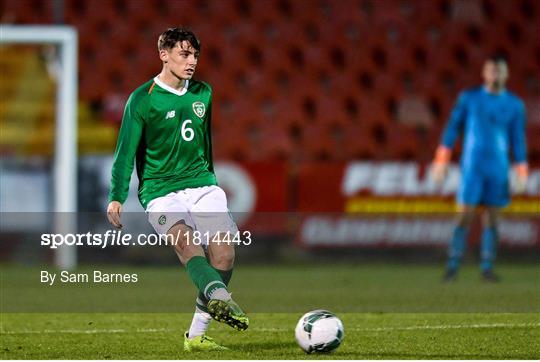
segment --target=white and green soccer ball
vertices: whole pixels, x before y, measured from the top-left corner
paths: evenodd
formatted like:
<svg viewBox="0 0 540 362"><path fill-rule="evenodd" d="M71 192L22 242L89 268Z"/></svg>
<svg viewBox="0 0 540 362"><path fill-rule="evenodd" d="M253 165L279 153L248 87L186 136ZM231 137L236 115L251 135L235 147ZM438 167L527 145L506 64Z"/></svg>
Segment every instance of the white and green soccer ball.
<svg viewBox="0 0 540 362"><path fill-rule="evenodd" d="M319 352L329 352L334 350L339 347L342 342L344 335L344 330L343 325L340 319L332 313L326 310L314 310L303 315L300 319L295 329L295 333L296 339L299 345L306 353Z"/></svg>

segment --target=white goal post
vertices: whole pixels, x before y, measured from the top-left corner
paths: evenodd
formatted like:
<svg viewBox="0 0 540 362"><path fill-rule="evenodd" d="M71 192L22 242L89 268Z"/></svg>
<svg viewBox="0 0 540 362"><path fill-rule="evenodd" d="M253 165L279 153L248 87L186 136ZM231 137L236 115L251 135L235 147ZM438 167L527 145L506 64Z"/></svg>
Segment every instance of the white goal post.
<svg viewBox="0 0 540 362"><path fill-rule="evenodd" d="M0 25L0 45L9 44L48 44L58 46L59 52L60 68L57 81L55 143L53 168L54 200L54 233L74 232L76 226L77 194L77 89L78 36L77 32L73 27L67 26ZM56 266L63 269L73 269L77 263L77 251L75 246L62 246L56 249L54 260Z"/></svg>

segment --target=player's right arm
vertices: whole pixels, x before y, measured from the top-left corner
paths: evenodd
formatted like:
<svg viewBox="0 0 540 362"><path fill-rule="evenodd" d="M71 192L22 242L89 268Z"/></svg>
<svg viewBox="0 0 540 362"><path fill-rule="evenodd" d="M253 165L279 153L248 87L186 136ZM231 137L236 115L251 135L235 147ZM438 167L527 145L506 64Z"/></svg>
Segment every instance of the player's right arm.
<svg viewBox="0 0 540 362"><path fill-rule="evenodd" d="M132 93L126 104L119 134L112 168L111 183L108 200L107 216L110 223L117 227L122 227L120 220L120 216L122 209L122 205L127 198L131 176L133 170L135 158L143 130L143 120L139 110L141 98Z"/></svg>
<svg viewBox="0 0 540 362"><path fill-rule="evenodd" d="M452 149L457 139L462 132L464 123L466 118L467 109L466 104L466 95L463 91L459 96L457 101L452 111L442 136L441 141L436 151L432 169L432 177L436 183L441 183L446 176L449 162L450 162Z"/></svg>

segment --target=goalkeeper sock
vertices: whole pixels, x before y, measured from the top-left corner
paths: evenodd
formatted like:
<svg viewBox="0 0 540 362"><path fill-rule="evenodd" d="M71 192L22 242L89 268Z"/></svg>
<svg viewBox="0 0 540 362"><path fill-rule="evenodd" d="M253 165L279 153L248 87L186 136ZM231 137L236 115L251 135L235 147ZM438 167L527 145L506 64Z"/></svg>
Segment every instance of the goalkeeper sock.
<svg viewBox="0 0 540 362"><path fill-rule="evenodd" d="M481 270L484 272L492 269L494 260L496 256L497 238L497 232L495 227L485 227L483 230L481 244Z"/></svg>
<svg viewBox="0 0 540 362"><path fill-rule="evenodd" d="M449 245L448 252L448 257L447 270L453 271L457 270L461 262L465 249L466 245L466 241L468 233L468 229L458 226L454 230L452 238Z"/></svg>
<svg viewBox="0 0 540 362"><path fill-rule="evenodd" d="M210 266L206 258L202 256L194 256L186 263L186 268L191 279L203 295L208 299L230 300L230 295L218 272Z"/></svg>

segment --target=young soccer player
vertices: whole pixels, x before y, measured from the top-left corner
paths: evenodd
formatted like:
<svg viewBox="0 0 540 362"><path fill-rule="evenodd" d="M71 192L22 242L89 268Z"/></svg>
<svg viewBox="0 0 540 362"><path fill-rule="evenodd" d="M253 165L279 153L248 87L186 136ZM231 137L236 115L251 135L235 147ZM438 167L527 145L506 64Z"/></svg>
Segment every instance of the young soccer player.
<svg viewBox="0 0 540 362"><path fill-rule="evenodd" d="M493 56L485 61L482 72L484 85L461 93L453 110L436 153L433 170L433 175L436 182L442 182L447 172L447 165L451 157L451 150L458 136L463 132L463 151L461 159L461 182L457 194L459 216L449 245L447 266L444 281L450 281L455 279L466 245L467 235L477 206L483 206L483 229L481 243L481 270L484 280L494 282L500 280L493 270L497 246L497 226L500 209L508 204L510 199L509 180L508 176L510 164L509 151L512 150L515 170L518 176L517 191L522 192L526 187L528 168L526 158L525 111L523 102L515 95L504 88L508 77L508 67L504 58Z"/></svg>
<svg viewBox="0 0 540 362"><path fill-rule="evenodd" d="M157 76L134 91L127 101L115 153L107 213L109 221L116 227L122 227L120 219L122 204L127 198L130 179L135 161L139 180L138 194L140 202L146 210L149 221L158 234L167 234L174 242L174 250L199 291L195 312L190 329L184 335L184 349L188 351L225 349L205 335L211 317L238 330L245 330L250 322L242 309L233 301L227 287L232 275L235 252L233 243L221 242L226 234L235 234L238 230L228 210L226 196L223 190L218 187L213 168L211 134L212 88L206 83L192 79L199 59L200 44L193 32L180 28L171 28L160 35L158 42L159 57L162 62L162 70ZM206 245L207 259L201 243ZM198 238L193 235L195 231L200 233Z"/></svg>

